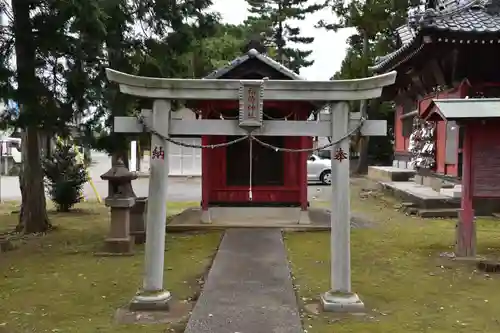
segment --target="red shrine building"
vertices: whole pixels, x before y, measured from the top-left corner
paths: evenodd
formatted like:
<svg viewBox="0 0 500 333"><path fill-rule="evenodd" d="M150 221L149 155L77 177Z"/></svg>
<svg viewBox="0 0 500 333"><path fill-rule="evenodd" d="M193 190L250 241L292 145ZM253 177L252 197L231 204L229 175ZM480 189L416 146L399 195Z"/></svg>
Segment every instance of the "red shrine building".
<svg viewBox="0 0 500 333"><path fill-rule="evenodd" d="M256 143L250 144L249 140L243 140L229 146L202 150L202 209L207 211L208 207L220 206L271 206L300 207L302 211L307 210L307 152L288 152L276 151ZM264 78L284 80L303 80L300 76L262 53L252 51L230 62L227 66L210 73L205 79L252 79L259 80ZM313 103L303 102L266 101L263 106L265 120L307 120L318 106ZM203 119L238 119L239 109L239 101L221 101L207 100L197 102L195 108ZM312 147L312 137L295 137L263 136L258 139L277 147L296 149ZM221 136L202 136L202 145L215 145L239 139L235 137Z"/></svg>
<svg viewBox="0 0 500 333"><path fill-rule="evenodd" d="M406 24L398 28L396 32L399 48L390 54L377 58L372 70L379 74L394 70L398 72L396 84L384 88L383 99L395 101L396 106L394 132L394 166L401 168L415 168L421 170L428 170L436 174L459 178L462 174L462 157L463 129L453 121L424 122L428 114L437 106L432 100L500 97L500 0L428 0L424 11L411 15ZM483 110L471 108L471 114Z"/></svg>

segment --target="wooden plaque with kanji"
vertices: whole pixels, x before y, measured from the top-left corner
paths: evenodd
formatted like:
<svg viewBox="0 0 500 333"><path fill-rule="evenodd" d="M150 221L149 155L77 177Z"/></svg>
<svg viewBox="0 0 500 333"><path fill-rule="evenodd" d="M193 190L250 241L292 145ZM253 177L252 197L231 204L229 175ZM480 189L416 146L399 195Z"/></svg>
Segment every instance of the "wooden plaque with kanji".
<svg viewBox="0 0 500 333"><path fill-rule="evenodd" d="M263 109L263 87L260 81L258 82L242 82L240 89L240 100L239 121L239 125L243 127L262 127Z"/></svg>

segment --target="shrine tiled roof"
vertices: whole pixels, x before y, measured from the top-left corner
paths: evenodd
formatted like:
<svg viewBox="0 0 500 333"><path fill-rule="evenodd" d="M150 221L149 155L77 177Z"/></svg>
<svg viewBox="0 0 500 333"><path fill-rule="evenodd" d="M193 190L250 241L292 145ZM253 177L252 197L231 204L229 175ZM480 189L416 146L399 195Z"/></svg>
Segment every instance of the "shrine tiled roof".
<svg viewBox="0 0 500 333"><path fill-rule="evenodd" d="M259 60L265 64L273 68L287 77L293 80L305 80L301 76L289 69L279 63L266 55L259 52L255 49L250 49L246 54L231 61L225 66L221 68L214 71L205 77L205 79L216 79L221 77L235 68L241 65L250 59L255 58Z"/></svg>
<svg viewBox="0 0 500 333"><path fill-rule="evenodd" d="M231 61L225 66L221 68L215 70L211 73L203 78L206 79L216 79L220 78L237 67L240 66L251 59L257 59L268 66L276 70L292 80L305 80L305 78L294 72L273 59L255 49L251 49L245 54ZM314 108L319 109L324 106L324 103L315 102L311 102L311 104Z"/></svg>
<svg viewBox="0 0 500 333"><path fill-rule="evenodd" d="M402 44L405 45L409 43L415 38L416 34L414 29L408 25L404 25L396 29L399 38Z"/></svg>
<svg viewBox="0 0 500 333"><path fill-rule="evenodd" d="M397 50L391 53L376 59L374 66L370 68L376 72L381 72L389 70L395 67L400 63L411 57L420 50L423 44L422 41L423 32L437 31L455 33L492 34L500 34L500 0L446 0L442 1L439 9L427 9L422 13L413 15L404 26L399 27L396 31L401 47Z"/></svg>

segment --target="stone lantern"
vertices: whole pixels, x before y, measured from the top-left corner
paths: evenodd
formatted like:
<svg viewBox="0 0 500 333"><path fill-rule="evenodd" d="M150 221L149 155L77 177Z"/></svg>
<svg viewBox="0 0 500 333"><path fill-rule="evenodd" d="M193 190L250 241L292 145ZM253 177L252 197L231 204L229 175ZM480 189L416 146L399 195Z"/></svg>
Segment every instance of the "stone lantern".
<svg viewBox="0 0 500 333"><path fill-rule="evenodd" d="M101 176L101 179L109 181L110 191L109 195L105 200L105 205L111 209L111 217L110 230L108 236L105 241L105 252L112 254L131 254L134 241L130 234L130 224L131 208L135 205L136 197L132 187L131 181L137 178L137 174L128 170L125 166L122 160L118 160L115 166Z"/></svg>

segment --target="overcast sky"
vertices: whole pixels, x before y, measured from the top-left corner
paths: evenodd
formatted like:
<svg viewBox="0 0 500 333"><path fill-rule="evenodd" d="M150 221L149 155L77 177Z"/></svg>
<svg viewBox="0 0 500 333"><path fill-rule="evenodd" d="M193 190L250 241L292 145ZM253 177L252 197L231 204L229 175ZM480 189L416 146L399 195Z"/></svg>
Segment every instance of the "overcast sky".
<svg viewBox="0 0 500 333"><path fill-rule="evenodd" d="M302 69L300 74L310 80L327 80L339 69L346 52L346 39L355 32L353 29L344 29L336 33L314 28L315 24L322 19L329 22L333 22L334 18L330 11L326 9L309 16L306 20L296 22L296 26L300 27L302 32L303 36L316 38L313 43L304 47L313 50L310 59L315 61L313 65L307 68ZM214 3L213 10L220 12L225 22L235 24L242 23L248 15L247 4L245 0L213 0ZM316 1L310 0L311 4Z"/></svg>

